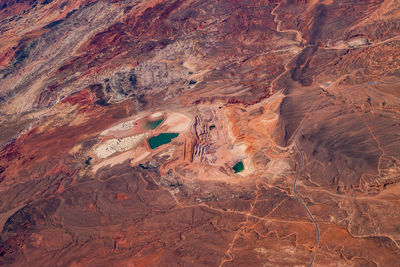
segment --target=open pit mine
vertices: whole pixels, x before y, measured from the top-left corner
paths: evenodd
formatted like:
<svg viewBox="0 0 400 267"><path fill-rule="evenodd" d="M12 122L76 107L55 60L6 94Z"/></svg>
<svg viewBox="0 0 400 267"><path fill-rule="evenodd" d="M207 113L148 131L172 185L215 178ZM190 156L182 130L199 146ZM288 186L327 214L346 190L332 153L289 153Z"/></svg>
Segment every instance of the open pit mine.
<svg viewBox="0 0 400 267"><path fill-rule="evenodd" d="M395 0L12 0L0 0L0 266L136 266L177 266L210 267L249 266L400 266L400 2Z"/></svg>

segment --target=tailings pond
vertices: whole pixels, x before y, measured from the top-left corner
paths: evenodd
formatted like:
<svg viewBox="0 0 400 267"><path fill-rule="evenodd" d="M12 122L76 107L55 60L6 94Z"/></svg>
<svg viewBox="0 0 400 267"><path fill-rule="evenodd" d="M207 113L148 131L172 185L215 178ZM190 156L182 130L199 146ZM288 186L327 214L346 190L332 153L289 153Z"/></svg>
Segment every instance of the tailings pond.
<svg viewBox="0 0 400 267"><path fill-rule="evenodd" d="M244 166L242 161L240 161L233 166L234 173L238 173L244 170Z"/></svg>
<svg viewBox="0 0 400 267"><path fill-rule="evenodd" d="M161 120L151 121L146 122L145 128L148 129L154 129L158 127L156 126L158 126L165 120L163 119L159 119Z"/></svg>
<svg viewBox="0 0 400 267"><path fill-rule="evenodd" d="M151 137L148 141L148 143L151 149L155 149L157 147L171 142L172 139L177 137L180 134L176 133L162 133L158 135Z"/></svg>

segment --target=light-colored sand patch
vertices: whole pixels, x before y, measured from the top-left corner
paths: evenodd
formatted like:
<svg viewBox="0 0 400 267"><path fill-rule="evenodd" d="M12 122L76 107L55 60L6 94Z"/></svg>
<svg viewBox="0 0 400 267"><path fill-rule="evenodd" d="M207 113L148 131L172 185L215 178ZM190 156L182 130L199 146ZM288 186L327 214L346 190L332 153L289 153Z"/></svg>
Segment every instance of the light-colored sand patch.
<svg viewBox="0 0 400 267"><path fill-rule="evenodd" d="M136 164L143 160L144 159L151 154L150 152L145 150L145 149L144 147L143 151L137 151L135 152L133 160L132 159L131 164Z"/></svg>
<svg viewBox="0 0 400 267"><path fill-rule="evenodd" d="M5 224L9 218L10 217L19 210L23 208L26 205L22 205L22 206L17 207L13 209L12 209L0 214L0 226L2 230Z"/></svg>
<svg viewBox="0 0 400 267"><path fill-rule="evenodd" d="M134 127L134 121L136 120L131 120L129 121L123 122L112 127L103 131L100 135L102 136L109 135L113 132L123 131L131 129L135 128Z"/></svg>
<svg viewBox="0 0 400 267"><path fill-rule="evenodd" d="M163 113L159 112L153 114L151 114L150 117L153 118L157 118L163 116Z"/></svg>
<svg viewBox="0 0 400 267"><path fill-rule="evenodd" d="M92 171L95 172L99 169L103 167L107 166L111 167L117 164L123 163L124 161L129 160L131 165L136 165L146 158L146 157L150 155L151 153L146 150L146 146L142 145L140 146L139 146L133 150L126 151L115 156L110 157L93 166Z"/></svg>
<svg viewBox="0 0 400 267"><path fill-rule="evenodd" d="M267 166L268 170L266 174L267 174L267 178L271 178L274 179L290 174L292 170L290 166L288 161L286 159L282 159L274 158L276 159L271 159L271 161Z"/></svg>
<svg viewBox="0 0 400 267"><path fill-rule="evenodd" d="M111 157L93 166L92 171L95 172L99 169L103 167L107 166L111 167L115 165L123 162L129 159L133 158L134 154L133 151L127 151L113 157Z"/></svg>
<svg viewBox="0 0 400 267"><path fill-rule="evenodd" d="M173 132L183 132L189 129L191 121L192 120L188 117L180 113L171 113L167 115L167 119L164 121L163 125L168 127L168 131Z"/></svg>
<svg viewBox="0 0 400 267"><path fill-rule="evenodd" d="M227 153L229 158L231 158L235 161L237 161L241 160L248 155L246 153L247 146L243 143L239 143L239 144L234 145L232 149L228 149Z"/></svg>
<svg viewBox="0 0 400 267"><path fill-rule="evenodd" d="M165 151L159 154L160 157L165 158L173 158L174 153L175 151L175 147L171 147L169 148Z"/></svg>
<svg viewBox="0 0 400 267"><path fill-rule="evenodd" d="M329 48L337 49L341 49L352 48L370 44L367 38L356 38L346 41L340 40L342 41L338 41L331 47Z"/></svg>
<svg viewBox="0 0 400 267"><path fill-rule="evenodd" d="M366 45L370 42L368 42L368 39L364 38L356 38L358 39L353 39L348 41L349 46L357 47L359 46Z"/></svg>
<svg viewBox="0 0 400 267"><path fill-rule="evenodd" d="M70 155L71 154L75 154L82 148L82 144L77 144L79 145L76 145L72 148L69 150Z"/></svg>
<svg viewBox="0 0 400 267"><path fill-rule="evenodd" d="M254 250L259 253L262 254L268 255L268 250L262 247L258 248L255 248Z"/></svg>
<svg viewBox="0 0 400 267"><path fill-rule="evenodd" d="M120 139L111 139L106 141L95 148L94 152L98 158L103 159L108 157L115 153L125 151L132 148L140 143L150 135L149 133L144 133Z"/></svg>

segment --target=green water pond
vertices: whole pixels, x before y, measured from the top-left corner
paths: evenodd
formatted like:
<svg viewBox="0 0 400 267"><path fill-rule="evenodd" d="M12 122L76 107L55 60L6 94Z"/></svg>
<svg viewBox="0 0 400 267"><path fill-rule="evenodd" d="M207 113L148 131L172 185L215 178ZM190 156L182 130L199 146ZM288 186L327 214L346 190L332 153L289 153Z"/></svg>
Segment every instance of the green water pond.
<svg viewBox="0 0 400 267"><path fill-rule="evenodd" d="M155 148L165 144L170 143L172 139L177 137L180 134L176 133L162 133L158 135L151 137L148 141L148 143L151 149L155 149Z"/></svg>
<svg viewBox="0 0 400 267"><path fill-rule="evenodd" d="M242 161L240 161L233 166L234 173L238 173L244 170L244 166Z"/></svg>
<svg viewBox="0 0 400 267"><path fill-rule="evenodd" d="M145 128L148 129L154 129L162 123L164 119L159 119L161 120L151 121L147 122Z"/></svg>

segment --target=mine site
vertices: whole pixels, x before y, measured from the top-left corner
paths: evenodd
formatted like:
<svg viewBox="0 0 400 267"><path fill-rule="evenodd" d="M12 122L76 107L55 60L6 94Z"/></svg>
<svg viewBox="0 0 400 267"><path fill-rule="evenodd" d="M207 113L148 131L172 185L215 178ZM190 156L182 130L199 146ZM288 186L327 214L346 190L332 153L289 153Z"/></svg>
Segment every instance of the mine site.
<svg viewBox="0 0 400 267"><path fill-rule="evenodd" d="M160 166L160 173L173 173L182 179L223 181L230 183L237 183L247 180L252 182L261 175L265 177L267 171L274 177L278 177L281 172L290 172L289 158L281 157L285 154L289 154L289 148L282 148L275 142L271 136L278 123L278 108L283 96L277 95L247 109L241 105L220 103L200 104L192 108L171 109L150 114L148 112L127 118L100 133L99 142L94 148L88 159L94 174L103 167L108 168L129 161L131 166L138 166L143 167L154 159L162 159L166 162ZM258 152L259 147L263 149L263 153ZM258 130L262 127L263 131Z"/></svg>
<svg viewBox="0 0 400 267"><path fill-rule="evenodd" d="M241 266L400 266L400 2L393 0L293 0L254 0L248 1L220 0L0 0L0 266L133 266L137 267L158 266L230 267Z"/></svg>

